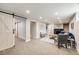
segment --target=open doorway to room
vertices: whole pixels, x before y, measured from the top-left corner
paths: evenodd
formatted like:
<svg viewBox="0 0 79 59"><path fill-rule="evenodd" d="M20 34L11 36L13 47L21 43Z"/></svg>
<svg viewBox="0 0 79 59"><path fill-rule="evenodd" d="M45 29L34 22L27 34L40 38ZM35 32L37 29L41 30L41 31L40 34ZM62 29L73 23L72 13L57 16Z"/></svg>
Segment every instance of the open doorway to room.
<svg viewBox="0 0 79 59"><path fill-rule="evenodd" d="M63 24L64 32L69 32L69 23L65 24Z"/></svg>
<svg viewBox="0 0 79 59"><path fill-rule="evenodd" d="M31 27L30 31L31 39L36 39L36 22L31 21L30 29Z"/></svg>

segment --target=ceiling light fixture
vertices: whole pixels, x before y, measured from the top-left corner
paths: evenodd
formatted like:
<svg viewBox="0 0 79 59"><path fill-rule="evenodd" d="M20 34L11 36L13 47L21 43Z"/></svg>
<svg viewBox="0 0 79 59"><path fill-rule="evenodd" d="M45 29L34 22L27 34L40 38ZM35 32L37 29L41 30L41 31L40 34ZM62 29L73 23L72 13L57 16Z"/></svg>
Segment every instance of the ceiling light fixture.
<svg viewBox="0 0 79 59"><path fill-rule="evenodd" d="M30 12L30 10L26 10L26 13L29 14Z"/></svg>
<svg viewBox="0 0 79 59"><path fill-rule="evenodd" d="M41 19L42 19L41 15L40 18Z"/></svg>
<svg viewBox="0 0 79 59"><path fill-rule="evenodd" d="M58 12L53 13L56 15L58 15Z"/></svg>

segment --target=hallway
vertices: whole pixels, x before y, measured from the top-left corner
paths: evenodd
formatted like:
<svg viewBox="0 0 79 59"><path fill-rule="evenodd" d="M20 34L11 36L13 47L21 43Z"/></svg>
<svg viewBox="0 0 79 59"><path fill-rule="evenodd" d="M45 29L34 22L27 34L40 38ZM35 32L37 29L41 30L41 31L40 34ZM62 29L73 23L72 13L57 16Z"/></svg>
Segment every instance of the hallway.
<svg viewBox="0 0 79 59"><path fill-rule="evenodd" d="M58 49L57 46L44 42L36 39L34 40L33 38L33 40L26 43L24 41L20 39L17 39L16 37L16 42L15 47L14 47L2 52L0 52L1 55L78 55L77 51L76 51L72 49L73 50L69 49L63 49L65 48Z"/></svg>

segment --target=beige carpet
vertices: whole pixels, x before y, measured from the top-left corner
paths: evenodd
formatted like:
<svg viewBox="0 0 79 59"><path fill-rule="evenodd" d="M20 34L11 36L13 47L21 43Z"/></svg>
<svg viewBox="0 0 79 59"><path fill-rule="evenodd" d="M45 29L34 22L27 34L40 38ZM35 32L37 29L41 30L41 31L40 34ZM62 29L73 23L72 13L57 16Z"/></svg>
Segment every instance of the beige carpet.
<svg viewBox="0 0 79 59"><path fill-rule="evenodd" d="M26 43L26 42L20 39L16 39L16 43L15 47L12 48L8 50L1 52L0 53L2 55L77 55L78 54L76 50L74 49L68 49L62 48L60 49L59 50L57 46L43 41L40 41L40 39L35 39L34 41L34 39L31 41Z"/></svg>

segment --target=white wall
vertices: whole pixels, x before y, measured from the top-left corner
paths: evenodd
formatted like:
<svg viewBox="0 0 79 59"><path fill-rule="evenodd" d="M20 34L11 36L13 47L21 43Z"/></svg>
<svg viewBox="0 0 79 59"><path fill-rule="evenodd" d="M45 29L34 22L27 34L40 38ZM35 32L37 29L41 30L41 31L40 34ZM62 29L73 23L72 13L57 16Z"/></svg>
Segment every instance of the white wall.
<svg viewBox="0 0 79 59"><path fill-rule="evenodd" d="M18 25L18 37L24 39L25 41L26 37L26 21L25 20L21 20L20 24L19 22Z"/></svg>
<svg viewBox="0 0 79 59"><path fill-rule="evenodd" d="M79 51L79 21L76 20L79 20L79 14L76 14L72 20L69 25L69 31L74 34L77 45L77 48L76 46L78 53ZM71 29L71 24L74 23L74 29ZM78 16L78 17L77 18L77 16Z"/></svg>
<svg viewBox="0 0 79 59"><path fill-rule="evenodd" d="M40 23L38 22L36 22L36 38L39 39L40 37Z"/></svg>
<svg viewBox="0 0 79 59"><path fill-rule="evenodd" d="M15 17L17 23L16 24L16 37L18 32L18 37L24 40L26 39L26 19L21 18L17 17ZM17 27L17 25L18 25L18 26Z"/></svg>
<svg viewBox="0 0 79 59"><path fill-rule="evenodd" d="M14 21L13 23L14 20L12 16L7 14L1 13L0 14L0 51L11 47L15 45L15 41L13 33L13 28L16 28L12 26L14 26Z"/></svg>
<svg viewBox="0 0 79 59"><path fill-rule="evenodd" d="M42 23L41 22L39 28L40 26L40 32L44 34L46 33L46 24Z"/></svg>
<svg viewBox="0 0 79 59"><path fill-rule="evenodd" d="M28 18L26 21L26 42L31 41L31 38L30 33L31 35L30 30L30 24L31 26L30 22L31 22Z"/></svg>
<svg viewBox="0 0 79 59"><path fill-rule="evenodd" d="M33 21L29 19L26 20L26 42L31 40L31 35L34 36L34 38L39 39L40 38L40 31L41 33L46 34L47 33L47 30L46 30L46 24L45 23L37 22L37 21ZM51 32L55 32L53 30L54 29L54 24L51 24L52 26L51 26L52 28L51 28ZM31 22L35 22L35 24L31 24ZM31 31L33 31L32 33ZM33 28L35 28L33 29ZM35 26L35 27L34 27ZM32 34L33 34L33 35Z"/></svg>
<svg viewBox="0 0 79 59"><path fill-rule="evenodd" d="M76 35L75 39L76 37L77 46L77 50L79 53L79 11L77 14L76 12L76 16L75 27L75 37Z"/></svg>
<svg viewBox="0 0 79 59"><path fill-rule="evenodd" d="M75 36L75 31L76 25L75 27L76 23L76 17L74 15L74 17L70 23L69 24L69 32L73 33ZM71 29L71 24L74 23L74 29Z"/></svg>
<svg viewBox="0 0 79 59"><path fill-rule="evenodd" d="M33 40L31 38L31 30L34 30L30 28L32 27L31 24L32 20L28 19L26 21L26 42ZM39 39L40 37L40 22L32 21L36 23L36 28L35 32L36 30L36 36L35 34L36 37L34 38Z"/></svg>
<svg viewBox="0 0 79 59"><path fill-rule="evenodd" d="M29 21L36 22L36 39L39 39L40 37L40 32L45 33L46 33L46 24L43 22L41 22L37 20L30 19Z"/></svg>

